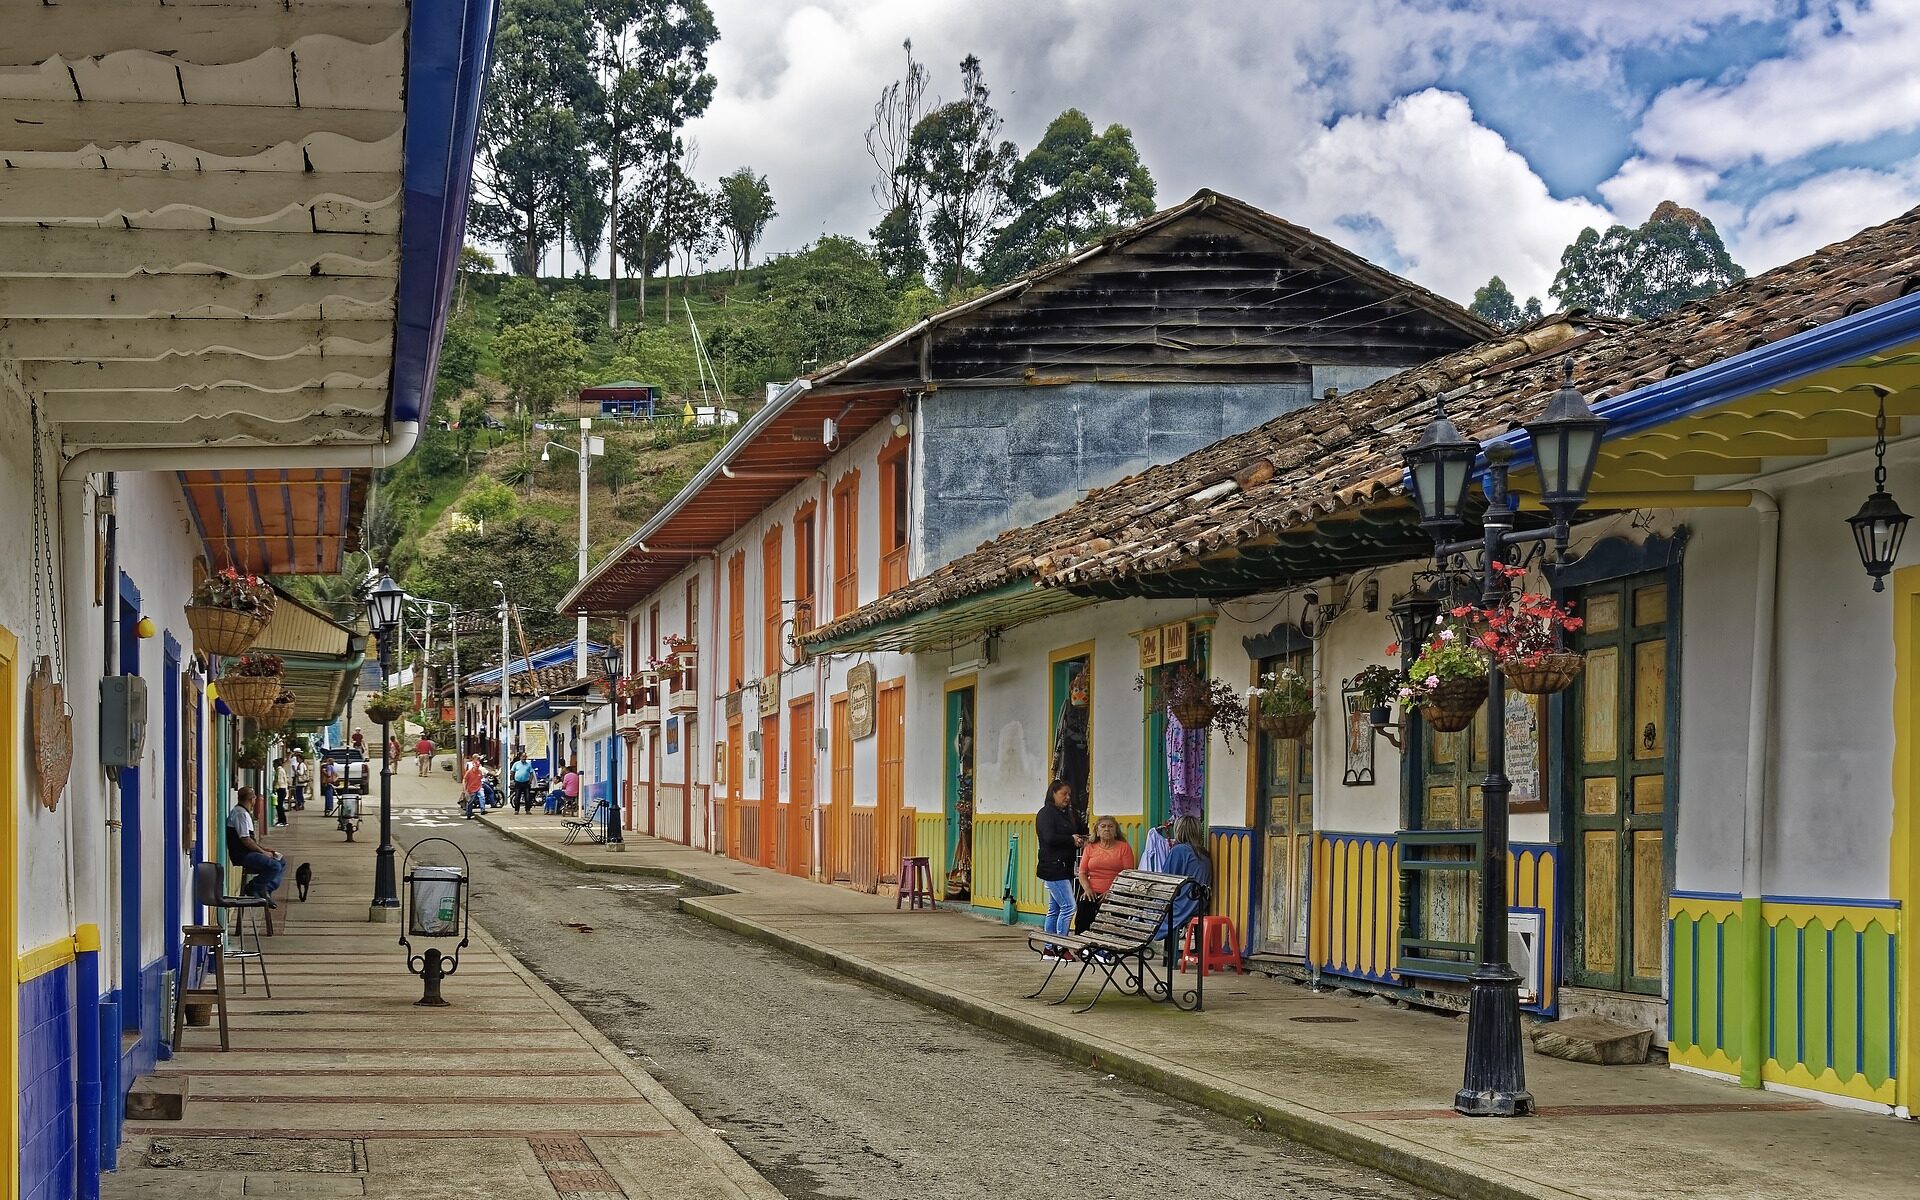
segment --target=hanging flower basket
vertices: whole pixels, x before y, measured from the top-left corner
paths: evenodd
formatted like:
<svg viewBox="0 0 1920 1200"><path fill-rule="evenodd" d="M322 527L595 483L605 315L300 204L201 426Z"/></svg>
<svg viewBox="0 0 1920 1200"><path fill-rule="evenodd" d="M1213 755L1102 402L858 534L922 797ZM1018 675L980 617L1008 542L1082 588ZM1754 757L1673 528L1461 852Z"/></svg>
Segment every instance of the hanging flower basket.
<svg viewBox="0 0 1920 1200"><path fill-rule="evenodd" d="M1458 732L1467 728L1485 701L1489 684L1485 677L1474 678L1448 678L1422 691L1420 701L1422 715L1429 725L1441 732Z"/></svg>
<svg viewBox="0 0 1920 1200"><path fill-rule="evenodd" d="M1259 719L1259 725L1262 731L1274 738L1285 740L1299 740L1310 731L1313 723L1314 713L1310 710L1304 713L1293 713L1282 715L1262 715Z"/></svg>
<svg viewBox="0 0 1920 1200"><path fill-rule="evenodd" d="M1559 652L1534 656L1527 659L1501 662L1500 669L1507 682L1519 691L1531 695L1555 694L1565 690L1578 678L1584 665L1584 655L1576 652Z"/></svg>
<svg viewBox="0 0 1920 1200"><path fill-rule="evenodd" d="M1212 721L1217 710L1216 705L1210 701L1200 700L1184 700L1169 703L1169 712L1180 725L1189 730L1206 728Z"/></svg>
<svg viewBox="0 0 1920 1200"><path fill-rule="evenodd" d="M391 693L384 693L368 698L363 707L363 712L368 719L377 723L386 724L396 721L405 716L408 710L408 703L402 697Z"/></svg>
<svg viewBox="0 0 1920 1200"><path fill-rule="evenodd" d="M293 719L296 696L289 690L283 689L272 705L267 715L260 719L260 724L263 729L276 730L286 727Z"/></svg>
<svg viewBox="0 0 1920 1200"><path fill-rule="evenodd" d="M268 717L283 688L281 674L268 676L226 675L219 680L219 696L236 715L261 721Z"/></svg>
<svg viewBox="0 0 1920 1200"><path fill-rule="evenodd" d="M205 604L189 604L185 610L196 648L203 653L214 656L238 656L251 647L265 629L269 618L265 614Z"/></svg>
<svg viewBox="0 0 1920 1200"><path fill-rule="evenodd" d="M234 749L234 766L239 769L260 770L265 768L267 755L267 739L264 733L254 731L243 738Z"/></svg>

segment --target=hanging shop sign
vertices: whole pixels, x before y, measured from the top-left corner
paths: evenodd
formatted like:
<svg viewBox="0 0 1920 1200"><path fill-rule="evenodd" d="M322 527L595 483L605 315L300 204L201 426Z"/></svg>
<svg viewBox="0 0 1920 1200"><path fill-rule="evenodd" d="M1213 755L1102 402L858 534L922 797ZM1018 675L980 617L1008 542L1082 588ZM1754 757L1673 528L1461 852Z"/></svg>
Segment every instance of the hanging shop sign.
<svg viewBox="0 0 1920 1200"><path fill-rule="evenodd" d="M847 676L847 690L849 705L849 720L852 738L857 740L872 736L875 731L875 700L876 672L872 663L860 663L849 669Z"/></svg>

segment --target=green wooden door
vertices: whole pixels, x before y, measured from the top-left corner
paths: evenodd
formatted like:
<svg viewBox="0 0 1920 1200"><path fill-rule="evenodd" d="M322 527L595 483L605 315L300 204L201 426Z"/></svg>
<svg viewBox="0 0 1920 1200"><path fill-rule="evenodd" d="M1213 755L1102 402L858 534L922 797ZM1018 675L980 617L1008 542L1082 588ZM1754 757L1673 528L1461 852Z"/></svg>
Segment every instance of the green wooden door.
<svg viewBox="0 0 1920 1200"><path fill-rule="evenodd" d="M1416 905L1420 957L1469 965L1479 957L1473 948L1478 938L1478 836L1483 820L1483 785L1488 766L1488 714L1484 705L1467 730L1445 734L1429 727L1425 732L1419 830L1436 834L1460 832L1465 840L1439 839L1406 856L1409 862L1442 864L1417 870L1408 900Z"/></svg>
<svg viewBox="0 0 1920 1200"><path fill-rule="evenodd" d="M1575 599L1585 624L1570 644L1586 653L1586 665L1567 706L1574 891L1569 977L1577 985L1629 992L1660 994L1665 933L1668 753L1673 702L1669 672L1668 587L1661 572L1591 585L1580 590Z"/></svg>

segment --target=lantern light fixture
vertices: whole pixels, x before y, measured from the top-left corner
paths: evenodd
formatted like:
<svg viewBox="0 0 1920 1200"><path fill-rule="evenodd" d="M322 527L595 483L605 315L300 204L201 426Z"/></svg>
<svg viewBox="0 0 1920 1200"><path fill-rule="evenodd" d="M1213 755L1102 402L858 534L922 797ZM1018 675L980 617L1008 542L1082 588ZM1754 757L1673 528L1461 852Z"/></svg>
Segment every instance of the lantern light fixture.
<svg viewBox="0 0 1920 1200"><path fill-rule="evenodd" d="M1437 412L1416 443L1404 453L1403 460L1411 479L1411 487L1422 527L1439 536L1461 523L1468 488L1480 450L1477 443L1466 438L1444 413L1444 396L1436 399Z"/></svg>
<svg viewBox="0 0 1920 1200"><path fill-rule="evenodd" d="M391 576L384 572L368 598L367 605L370 625L377 632L384 631L395 625L400 618L401 608L406 597L404 590L392 580Z"/></svg>
<svg viewBox="0 0 1920 1200"><path fill-rule="evenodd" d="M1884 461L1886 446L1885 392L1879 394L1876 422L1874 490L1854 516L1848 518L1863 567L1872 579L1874 592L1884 591L1885 579L1897 559L1909 518L1886 489L1886 472Z"/></svg>
<svg viewBox="0 0 1920 1200"><path fill-rule="evenodd" d="M617 643L609 641L599 650L596 656L605 677L610 680L617 680L621 674L623 654L622 647Z"/></svg>
<svg viewBox="0 0 1920 1200"><path fill-rule="evenodd" d="M1595 414L1573 382L1574 362L1570 356L1564 359L1562 385L1540 416L1525 426L1533 447L1540 483L1542 503L1556 521L1567 521L1585 502L1598 457L1602 434L1609 422Z"/></svg>

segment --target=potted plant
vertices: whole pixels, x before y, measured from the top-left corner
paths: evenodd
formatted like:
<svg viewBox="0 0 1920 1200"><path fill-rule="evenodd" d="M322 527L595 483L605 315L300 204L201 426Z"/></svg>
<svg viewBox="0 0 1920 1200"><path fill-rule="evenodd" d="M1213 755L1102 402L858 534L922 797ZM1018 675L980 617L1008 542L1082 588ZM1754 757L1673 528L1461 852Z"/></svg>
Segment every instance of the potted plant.
<svg viewBox="0 0 1920 1200"><path fill-rule="evenodd" d="M697 658L698 647L692 639L676 635L668 635L665 642L669 657L681 668L690 668L694 666Z"/></svg>
<svg viewBox="0 0 1920 1200"><path fill-rule="evenodd" d="M282 690L284 667L281 659L271 654L246 654L231 662L218 683L219 695L237 715L258 720L266 719Z"/></svg>
<svg viewBox="0 0 1920 1200"><path fill-rule="evenodd" d="M210 655L233 656L244 653L258 638L271 617L277 597L270 583L259 576L241 572L230 566L205 577L195 589L186 608L186 615L198 649Z"/></svg>
<svg viewBox="0 0 1920 1200"><path fill-rule="evenodd" d="M1584 666L1584 655L1565 649L1562 634L1582 629L1584 621L1573 614L1572 606L1552 599L1551 595L1521 590L1506 605L1492 610L1485 615L1487 628L1480 641L1492 654L1507 682L1523 693L1538 695L1561 692L1572 684ZM1496 564L1496 568L1511 582L1526 574L1523 567Z"/></svg>
<svg viewBox="0 0 1920 1200"><path fill-rule="evenodd" d="M1280 671L1261 674L1258 685L1248 690L1248 703L1256 715L1260 729L1271 736L1283 739L1296 740L1304 736L1311 727L1314 715L1312 687L1308 679L1292 667L1284 667Z"/></svg>
<svg viewBox="0 0 1920 1200"><path fill-rule="evenodd" d="M234 751L234 766L240 769L260 770L265 768L268 748L268 739L265 733L257 730L249 733L239 741Z"/></svg>
<svg viewBox="0 0 1920 1200"><path fill-rule="evenodd" d="M363 711L368 719L377 723L386 724L402 719L410 709L410 697L405 691L395 690L377 694L369 698L363 706Z"/></svg>
<svg viewBox="0 0 1920 1200"><path fill-rule="evenodd" d="M1230 739L1245 738L1248 719L1247 709L1238 693L1228 683L1199 674L1190 664L1182 663L1169 668L1162 668L1158 681L1151 684L1144 675L1136 677L1135 690L1150 691L1153 698L1148 711L1161 711L1188 730L1215 729Z"/></svg>
<svg viewBox="0 0 1920 1200"><path fill-rule="evenodd" d="M1381 664L1372 664L1364 668L1348 681L1348 686L1361 694L1369 709L1369 723L1376 728L1386 728L1392 724L1390 703L1397 698L1404 683L1404 677L1401 672Z"/></svg>
<svg viewBox="0 0 1920 1200"><path fill-rule="evenodd" d="M1399 695L1403 704L1419 708L1425 721L1441 732L1455 732L1465 729L1486 699L1492 659L1467 619L1474 610L1464 606L1453 609L1449 620L1436 630L1409 667Z"/></svg>
<svg viewBox="0 0 1920 1200"><path fill-rule="evenodd" d="M283 688L278 694L267 715L260 719L261 728L275 730L283 728L291 722L296 701L296 696L291 690Z"/></svg>

